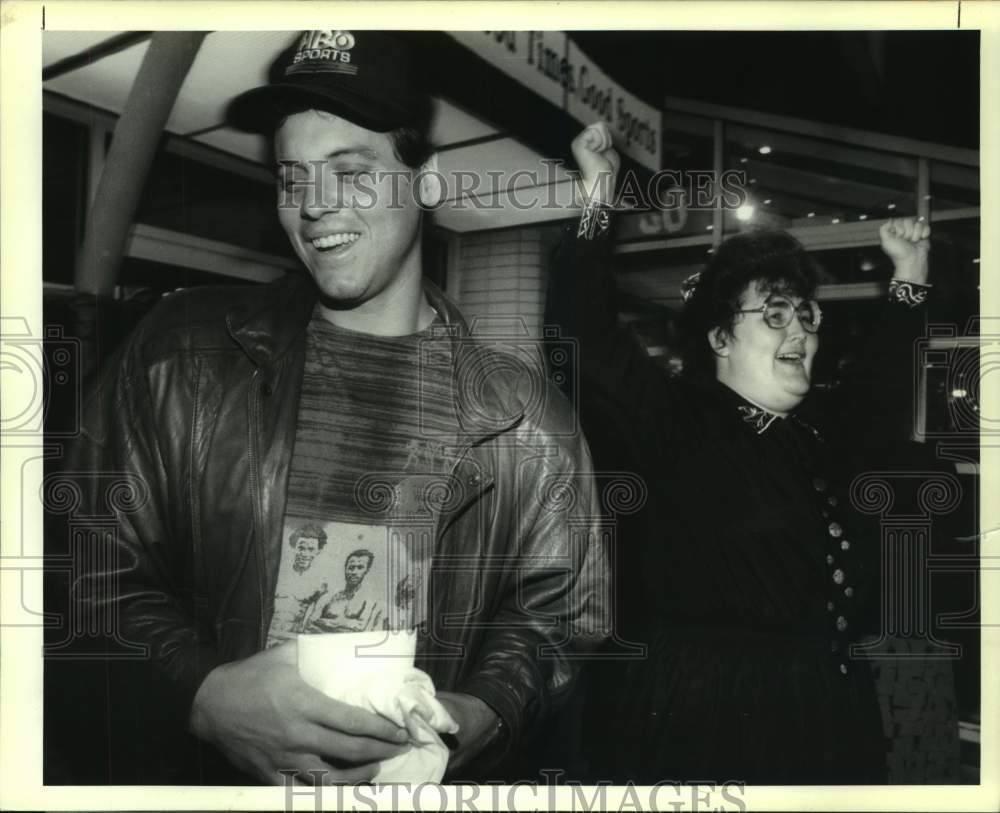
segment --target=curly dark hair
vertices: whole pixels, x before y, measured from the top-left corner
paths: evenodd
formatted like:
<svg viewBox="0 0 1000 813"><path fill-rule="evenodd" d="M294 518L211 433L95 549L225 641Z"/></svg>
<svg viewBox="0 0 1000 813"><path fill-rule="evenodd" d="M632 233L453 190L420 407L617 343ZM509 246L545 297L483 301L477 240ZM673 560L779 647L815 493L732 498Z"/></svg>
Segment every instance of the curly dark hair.
<svg viewBox="0 0 1000 813"><path fill-rule="evenodd" d="M731 336L737 310L741 307L741 299L748 286L755 283L768 293L782 293L809 299L814 298L819 278L819 266L797 239L782 231L757 231L732 237L723 242L701 273L691 296L685 304L680 319L680 343L684 375L696 378L712 378L715 374L715 356L706 338L709 332L718 326Z"/></svg>
<svg viewBox="0 0 1000 813"><path fill-rule="evenodd" d="M348 554L348 555L345 559L345 565L351 558L360 557L367 558L369 568L372 566L375 556L369 549L357 549Z"/></svg>
<svg viewBox="0 0 1000 813"><path fill-rule="evenodd" d="M316 524L308 524L298 527L290 536L289 541L289 545L294 548L299 540L303 538L317 538L319 550L323 548L327 542L327 536L322 527Z"/></svg>

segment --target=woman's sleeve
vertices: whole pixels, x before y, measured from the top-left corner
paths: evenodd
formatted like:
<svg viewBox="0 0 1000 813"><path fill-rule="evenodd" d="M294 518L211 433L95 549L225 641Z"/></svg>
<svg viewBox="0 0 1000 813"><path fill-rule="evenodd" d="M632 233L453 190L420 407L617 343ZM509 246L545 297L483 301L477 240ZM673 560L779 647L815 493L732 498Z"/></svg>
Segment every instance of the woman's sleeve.
<svg viewBox="0 0 1000 813"><path fill-rule="evenodd" d="M586 228L568 227L555 251L551 265L546 311L546 324L560 327L562 338L575 339L577 379L581 400L601 404L603 410L611 410L632 417L654 408L659 420L669 420L669 388L667 375L650 357L635 334L618 323L618 292L611 266L611 247L610 230L606 227L589 237Z"/></svg>
<svg viewBox="0 0 1000 813"><path fill-rule="evenodd" d="M882 455L884 449L907 442L912 434L916 395L915 378L917 341L924 335L929 286L893 280L889 284L889 296L872 335L866 340L855 364L846 371L842 383L812 408L820 407L824 414L816 418L824 425L831 440L850 444L852 448L864 450L866 456Z"/></svg>

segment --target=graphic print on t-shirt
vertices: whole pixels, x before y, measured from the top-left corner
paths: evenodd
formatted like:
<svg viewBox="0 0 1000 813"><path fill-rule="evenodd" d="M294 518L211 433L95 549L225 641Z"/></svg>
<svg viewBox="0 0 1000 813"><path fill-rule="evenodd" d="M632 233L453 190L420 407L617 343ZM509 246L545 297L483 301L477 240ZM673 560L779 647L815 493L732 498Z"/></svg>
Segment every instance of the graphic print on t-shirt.
<svg viewBox="0 0 1000 813"><path fill-rule="evenodd" d="M432 330L401 337L369 336L335 327L315 317L307 332L305 364L289 478L281 554L268 647L300 634L414 629L426 621L430 563L433 555L441 495L449 492L457 428L449 364L420 365L422 342L433 342L433 350L451 358L448 338L434 339Z"/></svg>
<svg viewBox="0 0 1000 813"><path fill-rule="evenodd" d="M430 552L422 550L431 540L410 538L401 544L397 528L332 521L322 524L306 518L286 517L285 544L275 594L275 604L268 645L272 646L300 633L333 633L415 628L423 621L423 592L427 579L425 571Z"/></svg>

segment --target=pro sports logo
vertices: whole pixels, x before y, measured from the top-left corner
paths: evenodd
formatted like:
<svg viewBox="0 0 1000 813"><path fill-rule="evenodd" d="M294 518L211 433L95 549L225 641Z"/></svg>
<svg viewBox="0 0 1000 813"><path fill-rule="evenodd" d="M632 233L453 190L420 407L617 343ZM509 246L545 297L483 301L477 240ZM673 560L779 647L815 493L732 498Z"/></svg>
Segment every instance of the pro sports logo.
<svg viewBox="0 0 1000 813"><path fill-rule="evenodd" d="M341 73L351 75L357 75L358 67L351 64L351 50L355 44L355 37L348 31L330 30L328 31L306 31L301 37L292 63L285 71L286 76L301 73Z"/></svg>

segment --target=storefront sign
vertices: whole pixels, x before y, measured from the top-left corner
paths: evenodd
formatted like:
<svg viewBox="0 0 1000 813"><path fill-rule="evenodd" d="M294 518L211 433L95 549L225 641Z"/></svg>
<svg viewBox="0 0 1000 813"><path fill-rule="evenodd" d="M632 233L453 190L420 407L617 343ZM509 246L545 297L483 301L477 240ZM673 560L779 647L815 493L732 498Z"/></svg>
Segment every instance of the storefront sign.
<svg viewBox="0 0 1000 813"><path fill-rule="evenodd" d="M473 32L451 32L452 37L503 72L563 110L584 125L603 118L614 132L616 148L653 172L661 169L661 112L634 96L612 80L562 31L477 31Z"/></svg>

